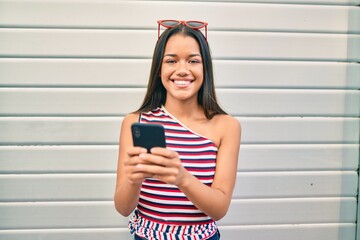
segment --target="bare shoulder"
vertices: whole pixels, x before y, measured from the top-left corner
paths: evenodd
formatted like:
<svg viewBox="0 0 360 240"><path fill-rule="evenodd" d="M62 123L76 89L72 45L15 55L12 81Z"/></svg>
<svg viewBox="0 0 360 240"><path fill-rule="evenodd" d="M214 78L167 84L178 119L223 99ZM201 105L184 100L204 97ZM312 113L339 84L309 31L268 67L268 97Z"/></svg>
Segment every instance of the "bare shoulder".
<svg viewBox="0 0 360 240"><path fill-rule="evenodd" d="M234 142L238 142L240 140L241 136L241 126L239 121L235 118L229 115L221 114L214 116L211 122L212 135L215 143L219 146L224 146L224 143L228 143L227 142L231 143L232 146Z"/></svg>
<svg viewBox="0 0 360 240"><path fill-rule="evenodd" d="M123 125L126 124L126 125L130 125L135 122L138 122L140 114L138 113L130 113L126 115L123 120Z"/></svg>
<svg viewBox="0 0 360 240"><path fill-rule="evenodd" d="M122 121L121 125L120 138L120 144L131 144L127 141L130 139L131 141L131 125L136 122L138 122L139 116L139 114L133 113L129 114L127 114Z"/></svg>
<svg viewBox="0 0 360 240"><path fill-rule="evenodd" d="M126 132L130 131L130 127L133 123L138 122L139 116L139 114L137 113L129 113L131 114L127 114L123 119L121 125L121 133L124 134Z"/></svg>
<svg viewBox="0 0 360 240"><path fill-rule="evenodd" d="M214 116L214 122L216 126L216 129L220 129L223 132L230 132L234 133L242 131L241 130L241 125L239 121L235 118L229 115L221 114Z"/></svg>

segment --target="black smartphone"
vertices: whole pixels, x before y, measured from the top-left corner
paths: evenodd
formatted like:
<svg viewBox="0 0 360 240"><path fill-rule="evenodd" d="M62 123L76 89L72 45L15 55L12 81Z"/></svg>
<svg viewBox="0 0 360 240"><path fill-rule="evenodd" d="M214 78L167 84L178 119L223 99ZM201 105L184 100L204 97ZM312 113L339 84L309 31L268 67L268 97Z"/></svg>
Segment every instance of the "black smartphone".
<svg viewBox="0 0 360 240"><path fill-rule="evenodd" d="M131 125L131 129L133 141L134 146L139 146L147 149L148 152L150 152L150 149L154 147L166 147L165 132L163 125L155 124L134 123Z"/></svg>

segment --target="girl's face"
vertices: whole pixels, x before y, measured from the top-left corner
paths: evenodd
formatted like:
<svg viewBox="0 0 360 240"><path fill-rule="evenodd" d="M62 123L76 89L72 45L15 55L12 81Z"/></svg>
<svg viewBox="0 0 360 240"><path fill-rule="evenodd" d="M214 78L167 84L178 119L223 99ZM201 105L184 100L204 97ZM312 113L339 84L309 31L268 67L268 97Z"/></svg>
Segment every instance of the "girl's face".
<svg viewBox="0 0 360 240"><path fill-rule="evenodd" d="M203 63L198 42L193 38L188 36L184 36L180 34L176 34L169 38L166 45L161 70L161 79L163 85L167 91L167 101L172 99L177 100L197 100L198 92L203 83Z"/></svg>

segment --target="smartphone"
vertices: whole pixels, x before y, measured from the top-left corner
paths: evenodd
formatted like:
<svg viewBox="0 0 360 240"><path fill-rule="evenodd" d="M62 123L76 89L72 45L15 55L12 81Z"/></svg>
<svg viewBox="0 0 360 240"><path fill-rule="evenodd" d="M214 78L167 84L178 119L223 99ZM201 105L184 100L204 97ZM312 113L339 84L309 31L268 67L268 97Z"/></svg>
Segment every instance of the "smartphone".
<svg viewBox="0 0 360 240"><path fill-rule="evenodd" d="M134 123L131 125L131 129L133 141L133 145L135 146L139 146L147 149L148 152L150 152L150 149L154 147L166 147L165 132L163 125L155 124Z"/></svg>

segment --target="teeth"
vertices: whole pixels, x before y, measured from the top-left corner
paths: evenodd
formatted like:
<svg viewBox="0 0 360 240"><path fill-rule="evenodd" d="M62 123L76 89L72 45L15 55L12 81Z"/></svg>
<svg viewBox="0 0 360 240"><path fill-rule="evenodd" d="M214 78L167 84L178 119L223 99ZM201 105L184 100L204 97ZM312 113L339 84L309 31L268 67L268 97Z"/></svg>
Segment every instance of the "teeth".
<svg viewBox="0 0 360 240"><path fill-rule="evenodd" d="M175 80L174 83L178 85L188 85L190 82L189 81L179 80Z"/></svg>

